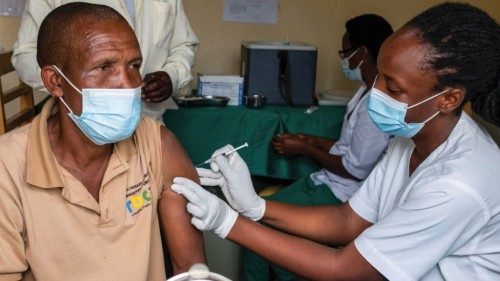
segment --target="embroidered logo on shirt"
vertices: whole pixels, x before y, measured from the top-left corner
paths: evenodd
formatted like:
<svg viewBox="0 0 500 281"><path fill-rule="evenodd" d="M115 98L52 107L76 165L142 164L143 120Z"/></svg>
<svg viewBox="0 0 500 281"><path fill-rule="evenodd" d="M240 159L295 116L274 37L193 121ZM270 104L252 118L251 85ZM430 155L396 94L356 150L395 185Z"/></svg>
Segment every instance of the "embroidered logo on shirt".
<svg viewBox="0 0 500 281"><path fill-rule="evenodd" d="M151 191L149 183L149 174L145 174L143 179L141 182L127 188L126 191L126 199L125 206L128 214L134 216L138 214L148 207L152 205L152 198Z"/></svg>

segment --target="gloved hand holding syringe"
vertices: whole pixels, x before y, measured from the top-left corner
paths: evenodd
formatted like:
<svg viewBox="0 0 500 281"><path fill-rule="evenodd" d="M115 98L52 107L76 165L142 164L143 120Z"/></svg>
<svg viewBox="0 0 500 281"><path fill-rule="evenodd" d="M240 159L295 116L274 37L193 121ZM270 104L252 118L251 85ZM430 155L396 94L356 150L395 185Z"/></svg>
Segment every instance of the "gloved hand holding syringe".
<svg viewBox="0 0 500 281"><path fill-rule="evenodd" d="M201 231L212 230L221 238L226 238L237 219L238 213L254 221L260 220L264 215L266 208L266 201L257 194L253 185L251 175L247 165L236 150L248 146L247 142L245 144L236 148L230 145L228 145L215 151L209 160L210 165L210 169L200 168L196 168L201 185L198 184L189 179L178 177L174 178L173 183L171 187L173 191L186 197L193 207L187 209L193 216L191 222ZM205 189L202 186L219 186L227 201L227 203Z"/></svg>
<svg viewBox="0 0 500 281"><path fill-rule="evenodd" d="M244 144L233 149L229 151L223 153L217 154L219 155L214 155L210 158L203 162L196 165L195 167L198 167L205 164L208 164L214 160L215 158L216 157L220 155L228 156L232 153L237 151L245 147L247 147L249 146L247 142L244 143Z"/></svg>

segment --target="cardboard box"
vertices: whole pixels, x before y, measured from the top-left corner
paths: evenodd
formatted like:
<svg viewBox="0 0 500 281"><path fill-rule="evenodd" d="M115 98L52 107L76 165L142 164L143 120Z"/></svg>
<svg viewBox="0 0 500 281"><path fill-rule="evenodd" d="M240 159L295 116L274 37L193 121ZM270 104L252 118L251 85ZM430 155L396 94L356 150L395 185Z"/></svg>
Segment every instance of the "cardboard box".
<svg viewBox="0 0 500 281"><path fill-rule="evenodd" d="M243 77L236 75L201 75L201 73L198 77L198 95L208 96L206 95L215 96L221 96L230 98L228 105L243 105Z"/></svg>

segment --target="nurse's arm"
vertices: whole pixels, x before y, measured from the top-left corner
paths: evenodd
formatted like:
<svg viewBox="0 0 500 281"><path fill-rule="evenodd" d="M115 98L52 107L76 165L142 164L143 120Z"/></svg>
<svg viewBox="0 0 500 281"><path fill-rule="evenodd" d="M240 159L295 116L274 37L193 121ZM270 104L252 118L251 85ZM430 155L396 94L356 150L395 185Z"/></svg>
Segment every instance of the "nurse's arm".
<svg viewBox="0 0 500 281"><path fill-rule="evenodd" d="M367 228L373 224L362 218L354 212L347 202L337 206L330 205L309 207L284 204L267 200L265 213L261 221L273 227L284 231L319 243L331 245L346 245L352 241Z"/></svg>
<svg viewBox="0 0 500 281"><path fill-rule="evenodd" d="M250 249L264 258L295 273L308 279L319 280L384 280L383 276L361 256L352 242L340 250L331 248L305 239L279 232L243 217L239 216L235 224L226 238L242 246Z"/></svg>
<svg viewBox="0 0 500 281"><path fill-rule="evenodd" d="M197 263L206 263L202 233L195 228L190 222L191 216L187 211L186 206L187 202L184 197L175 193L169 188L164 188L161 199L159 200L158 209L165 238L169 250L174 272L174 275L187 271L192 264ZM188 178L198 183L199 181L197 174L191 162L186 153L172 133L163 127L161 129L164 184L169 186L175 176L180 176Z"/></svg>
<svg viewBox="0 0 500 281"><path fill-rule="evenodd" d="M335 142L335 141L330 138L328 138L317 136L305 134L300 134L302 135L306 138L306 142L307 142L320 149L327 152L329 151Z"/></svg>

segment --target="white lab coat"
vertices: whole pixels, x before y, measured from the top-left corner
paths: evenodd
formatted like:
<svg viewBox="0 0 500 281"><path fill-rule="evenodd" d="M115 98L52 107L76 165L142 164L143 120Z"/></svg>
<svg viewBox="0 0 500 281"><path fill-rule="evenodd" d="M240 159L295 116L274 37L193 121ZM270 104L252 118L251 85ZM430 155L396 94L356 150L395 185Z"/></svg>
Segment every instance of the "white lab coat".
<svg viewBox="0 0 500 281"><path fill-rule="evenodd" d="M41 22L50 11L57 7L67 3L80 1L110 6L121 14L135 30L141 48L143 59L141 70L143 77L149 73L157 71L166 71L171 78L175 92L191 80L191 68L194 64L196 48L198 41L188 22L184 12L181 0L134 0L135 18L135 23L132 23L124 1L120 0L28 0L22 19L18 39L14 46L14 51L12 62L21 79L36 90L46 91L41 81L40 70L36 60L36 45L38 32ZM143 113L159 121L163 113L169 104L173 104L171 99L161 103L143 103Z"/></svg>
<svg viewBox="0 0 500 281"><path fill-rule="evenodd" d="M364 258L389 280L500 280L500 150L491 137L475 124L467 114L464 113L446 141L435 150L409 176L409 161L415 146L412 140L396 137L390 143L387 153L349 202L353 210L364 219L375 224L363 232L355 241L355 246Z"/></svg>
<svg viewBox="0 0 500 281"><path fill-rule="evenodd" d="M389 136L378 129L370 118L367 112L366 105L369 93L363 94L367 88L361 86L348 104L341 132L340 137L330 149L330 154L341 156L343 165L348 172L359 179L364 179L367 177L381 157L388 144ZM338 199L344 202L348 200L358 189L362 183L335 174L324 168L321 170L310 175L311 179L316 185L325 184L329 186L331 190Z"/></svg>

